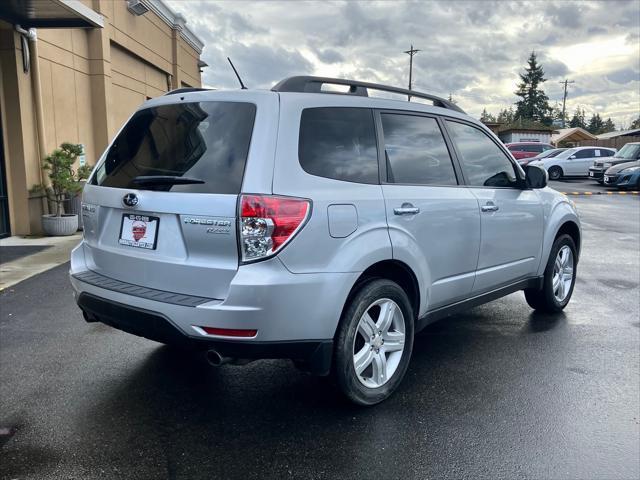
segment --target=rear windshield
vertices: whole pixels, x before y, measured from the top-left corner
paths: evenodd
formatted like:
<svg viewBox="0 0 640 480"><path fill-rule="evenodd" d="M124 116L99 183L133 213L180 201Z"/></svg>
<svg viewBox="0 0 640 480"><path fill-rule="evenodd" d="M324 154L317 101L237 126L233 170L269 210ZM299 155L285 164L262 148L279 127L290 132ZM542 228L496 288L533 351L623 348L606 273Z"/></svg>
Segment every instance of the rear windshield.
<svg viewBox="0 0 640 480"><path fill-rule="evenodd" d="M256 112L256 106L249 103L227 102L202 102L164 105L138 111L130 120L114 141L106 155L105 161L100 165L92 179L93 184L110 187L143 189L195 193L238 194L240 190ZM185 177L203 182L190 184L142 183L132 181L137 177L143 176Z"/></svg>

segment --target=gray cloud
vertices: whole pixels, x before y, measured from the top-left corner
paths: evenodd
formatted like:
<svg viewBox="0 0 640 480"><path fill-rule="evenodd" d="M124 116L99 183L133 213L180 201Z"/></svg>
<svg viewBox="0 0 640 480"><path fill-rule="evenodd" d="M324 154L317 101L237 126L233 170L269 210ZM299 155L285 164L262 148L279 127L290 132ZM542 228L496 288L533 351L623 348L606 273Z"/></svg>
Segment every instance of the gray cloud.
<svg viewBox="0 0 640 480"><path fill-rule="evenodd" d="M414 58L414 87L442 95L452 94L463 108L476 116L485 107L493 111L513 104L516 86L530 51L536 50L548 80L544 87L552 102L561 100L562 90L559 81L568 76L576 81L569 93L569 111L579 104L603 113L609 110L622 122L637 114L640 85L637 47L640 40L640 10L634 1L601 2L533 1L476 1L376 2L337 1L329 2L218 2L169 0L170 6L184 14L189 25L206 43L202 58L211 66L204 71L203 83L218 88L237 88L237 82L226 61L226 55L231 57L250 87L267 87L287 76L298 74L317 74L345 77L407 86L409 56L403 53L412 44L421 51ZM556 56L559 50L588 42L609 41L613 38L623 38L636 52L625 59L614 52L598 61L598 68L586 73L583 68L572 71L570 59Z"/></svg>
<svg viewBox="0 0 640 480"><path fill-rule="evenodd" d="M613 82L620 84L627 84L638 80L640 76L640 72L634 70L630 68L626 68L612 72L607 74L607 78Z"/></svg>

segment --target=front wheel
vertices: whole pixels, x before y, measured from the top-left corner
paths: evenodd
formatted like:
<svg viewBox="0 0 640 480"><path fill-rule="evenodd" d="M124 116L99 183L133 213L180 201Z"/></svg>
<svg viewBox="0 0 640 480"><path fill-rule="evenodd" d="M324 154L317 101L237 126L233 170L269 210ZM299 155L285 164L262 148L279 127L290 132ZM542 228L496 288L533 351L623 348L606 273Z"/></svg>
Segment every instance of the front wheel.
<svg viewBox="0 0 640 480"><path fill-rule="evenodd" d="M408 298L402 288L394 282L383 279L376 279L362 285L348 303L342 317L336 338L335 349L334 375L341 390L350 400L359 405L374 405L388 398L400 384L408 366L412 351L414 334L414 313Z"/></svg>
<svg viewBox="0 0 640 480"><path fill-rule="evenodd" d="M525 289L524 293L528 304L533 308L539 311L551 313L556 313L562 311L568 303L572 295L575 284L577 264L577 253L573 239L568 235L561 235L554 241L545 270L542 289Z"/></svg>
<svg viewBox="0 0 640 480"><path fill-rule="evenodd" d="M549 179L552 180L558 180L563 176L563 172L561 168L556 166L552 167L548 170Z"/></svg>

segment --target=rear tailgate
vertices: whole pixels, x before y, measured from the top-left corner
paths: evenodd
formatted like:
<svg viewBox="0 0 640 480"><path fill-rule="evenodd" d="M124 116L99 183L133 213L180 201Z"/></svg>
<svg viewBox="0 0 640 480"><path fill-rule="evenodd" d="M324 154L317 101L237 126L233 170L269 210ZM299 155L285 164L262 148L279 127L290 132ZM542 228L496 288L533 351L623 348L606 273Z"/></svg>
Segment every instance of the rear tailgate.
<svg viewBox="0 0 640 480"><path fill-rule="evenodd" d="M224 300L239 263L236 228L237 202L248 166L253 163L269 162L268 146L262 141L271 135L275 139L277 125L260 119L268 112L260 111L271 107L270 117L277 113L277 100L263 95L253 102L244 96L243 101L209 93L206 97L202 94L186 95L169 103L158 102L136 112L115 139L85 188L83 196L83 215L85 223L85 252L87 264L91 270L114 279L148 288ZM272 178L265 178L264 184L253 188L270 188Z"/></svg>

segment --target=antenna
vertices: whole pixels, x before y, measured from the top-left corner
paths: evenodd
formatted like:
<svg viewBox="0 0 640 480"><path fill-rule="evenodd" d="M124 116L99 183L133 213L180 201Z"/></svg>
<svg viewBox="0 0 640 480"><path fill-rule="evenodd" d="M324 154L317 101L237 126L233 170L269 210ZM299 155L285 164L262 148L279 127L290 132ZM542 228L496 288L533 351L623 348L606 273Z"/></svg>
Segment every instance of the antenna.
<svg viewBox="0 0 640 480"><path fill-rule="evenodd" d="M247 89L247 88L242 81L234 65L229 57L227 57L227 59L231 66L241 86L241 89Z"/></svg>

